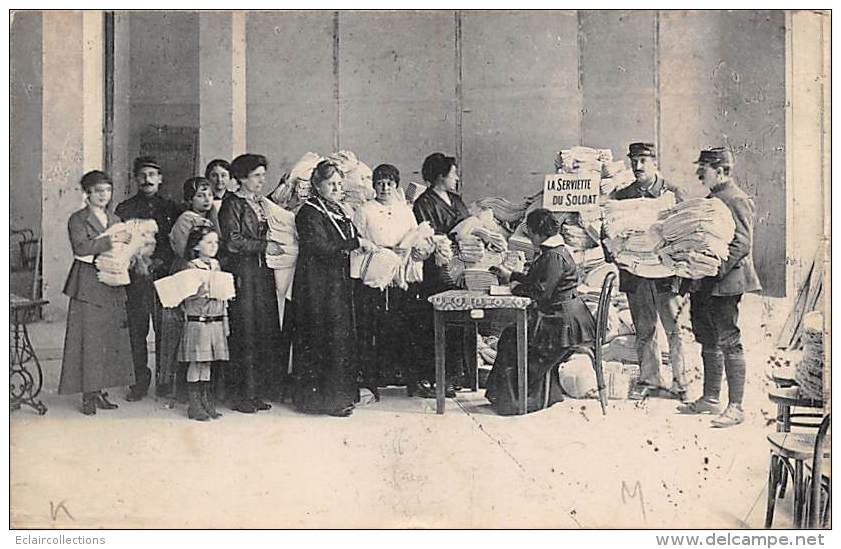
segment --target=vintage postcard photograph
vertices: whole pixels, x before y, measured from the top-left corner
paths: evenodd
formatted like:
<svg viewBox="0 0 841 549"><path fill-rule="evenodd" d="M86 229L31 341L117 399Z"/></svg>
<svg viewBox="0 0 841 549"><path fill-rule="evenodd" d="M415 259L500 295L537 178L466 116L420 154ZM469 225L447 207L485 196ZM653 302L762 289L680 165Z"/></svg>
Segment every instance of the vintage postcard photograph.
<svg viewBox="0 0 841 549"><path fill-rule="evenodd" d="M831 530L831 411L830 332L831 10L9 10L9 527L25 537L46 529L71 539L74 529L554 529L601 530ZM77 543L41 532L19 543Z"/></svg>

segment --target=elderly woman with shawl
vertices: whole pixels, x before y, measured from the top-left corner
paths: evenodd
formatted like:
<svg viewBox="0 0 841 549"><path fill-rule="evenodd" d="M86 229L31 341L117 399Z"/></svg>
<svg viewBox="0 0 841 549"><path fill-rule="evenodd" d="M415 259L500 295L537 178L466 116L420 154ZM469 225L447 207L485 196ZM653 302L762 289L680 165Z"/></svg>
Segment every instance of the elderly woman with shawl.
<svg viewBox="0 0 841 549"><path fill-rule="evenodd" d="M351 219L339 203L342 193L342 173L334 162L323 159L314 169L311 178L313 194L302 205L296 217L299 251L293 286L293 295L295 302L295 328L293 362L294 387L293 400L299 410L306 413L321 413L339 417L350 416L359 397L357 382L358 363L352 280L350 276L350 252L360 248L364 251L374 251L375 245L360 236Z"/></svg>

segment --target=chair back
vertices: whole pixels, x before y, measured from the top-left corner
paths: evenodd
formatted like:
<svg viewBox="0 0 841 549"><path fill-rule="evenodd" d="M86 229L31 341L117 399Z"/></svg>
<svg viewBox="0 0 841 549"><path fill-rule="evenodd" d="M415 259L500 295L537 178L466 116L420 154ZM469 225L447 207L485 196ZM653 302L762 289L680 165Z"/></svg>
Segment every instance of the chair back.
<svg viewBox="0 0 841 549"><path fill-rule="evenodd" d="M611 305L611 299L616 278L616 273L610 272L605 278L603 282L598 304L596 316L596 333L594 345L594 351L596 363L601 367L602 363L602 351L608 328L608 321L609 309Z"/></svg>
<svg viewBox="0 0 841 549"><path fill-rule="evenodd" d="M821 508L820 502L820 498L822 491L822 463L824 455L824 447L831 422L830 418L831 414L827 414L822 421L816 435L814 453L812 457L812 480L810 489L807 522L807 527L813 529L817 527L817 523Z"/></svg>

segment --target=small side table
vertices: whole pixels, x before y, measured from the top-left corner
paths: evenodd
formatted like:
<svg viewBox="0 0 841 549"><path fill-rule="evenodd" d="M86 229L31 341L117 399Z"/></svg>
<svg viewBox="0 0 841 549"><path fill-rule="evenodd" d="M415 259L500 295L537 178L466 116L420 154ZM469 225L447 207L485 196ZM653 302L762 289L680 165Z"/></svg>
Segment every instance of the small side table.
<svg viewBox="0 0 841 549"><path fill-rule="evenodd" d="M531 302L530 298L515 296L491 296L485 293L465 290L450 290L427 298L434 308L436 384L436 414L443 414L445 406L445 339L446 327L450 325L463 326L470 329L465 331L465 339L472 337L474 348L478 322L502 322L516 325L517 342L518 394L518 410L520 414L527 414L527 361L528 357L527 308ZM475 350L468 358L472 373L477 370Z"/></svg>
<svg viewBox="0 0 841 549"><path fill-rule="evenodd" d="M10 411L17 410L24 404L33 408L41 415L45 414L48 408L37 398L43 386L43 374L42 369L28 334L27 324L33 313L49 302L45 300L34 300L10 294L10 370L9 374L10 406Z"/></svg>

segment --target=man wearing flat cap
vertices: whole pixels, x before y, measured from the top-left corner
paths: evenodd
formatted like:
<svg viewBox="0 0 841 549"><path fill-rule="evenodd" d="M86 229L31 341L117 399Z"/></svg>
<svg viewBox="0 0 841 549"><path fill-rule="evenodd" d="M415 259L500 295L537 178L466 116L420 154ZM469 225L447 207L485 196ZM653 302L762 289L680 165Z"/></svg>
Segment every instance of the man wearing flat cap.
<svg viewBox="0 0 841 549"><path fill-rule="evenodd" d="M692 282L690 289L690 313L693 332L702 349L704 376L702 397L680 408L681 413L700 414L717 414L720 410L719 397L723 370L726 374L728 389L728 405L722 414L712 420L714 427L728 427L740 424L745 419L742 405L746 373L746 365L738 325L740 300L744 293L760 291L761 287L751 255L755 208L753 200L737 185L731 173L735 164L733 153L723 147L700 151L696 172L701 182L710 192L708 199L719 199L727 205L735 222L735 234L729 245L729 257L721 263L717 275Z"/></svg>
<svg viewBox="0 0 841 549"><path fill-rule="evenodd" d="M680 303L678 279L674 276L654 279L641 277L619 267L619 289L627 295L631 314L636 333L636 349L640 366L640 375L637 384L630 390L630 399L641 400L650 396L659 396L664 388L660 376L661 357L656 334L656 328L658 316L667 335L673 380L668 390L668 395L685 401L687 384L685 376L683 350L677 319ZM665 181L658 171L656 149L654 144L637 142L629 145L628 156L636 178L633 183L612 193L610 198L615 200L636 199L657 199L668 193L674 194L674 187ZM613 257L602 239L606 260L613 263Z"/></svg>
<svg viewBox="0 0 841 549"><path fill-rule="evenodd" d="M155 250L151 257L151 264L147 276L131 270L131 283L126 287L129 329L136 383L130 389L126 397L129 401L141 400L147 393L151 382L151 372L148 367L148 357L146 339L148 335L150 316L154 327L156 343L156 362L161 339L161 310L153 285L154 280L168 275L174 256L169 240L169 235L174 222L181 213L181 208L175 203L157 194L162 180L161 167L154 157L148 156L140 156L133 161L133 179L138 188L137 194L118 205L114 213L124 221L131 219L154 219L158 227Z"/></svg>

